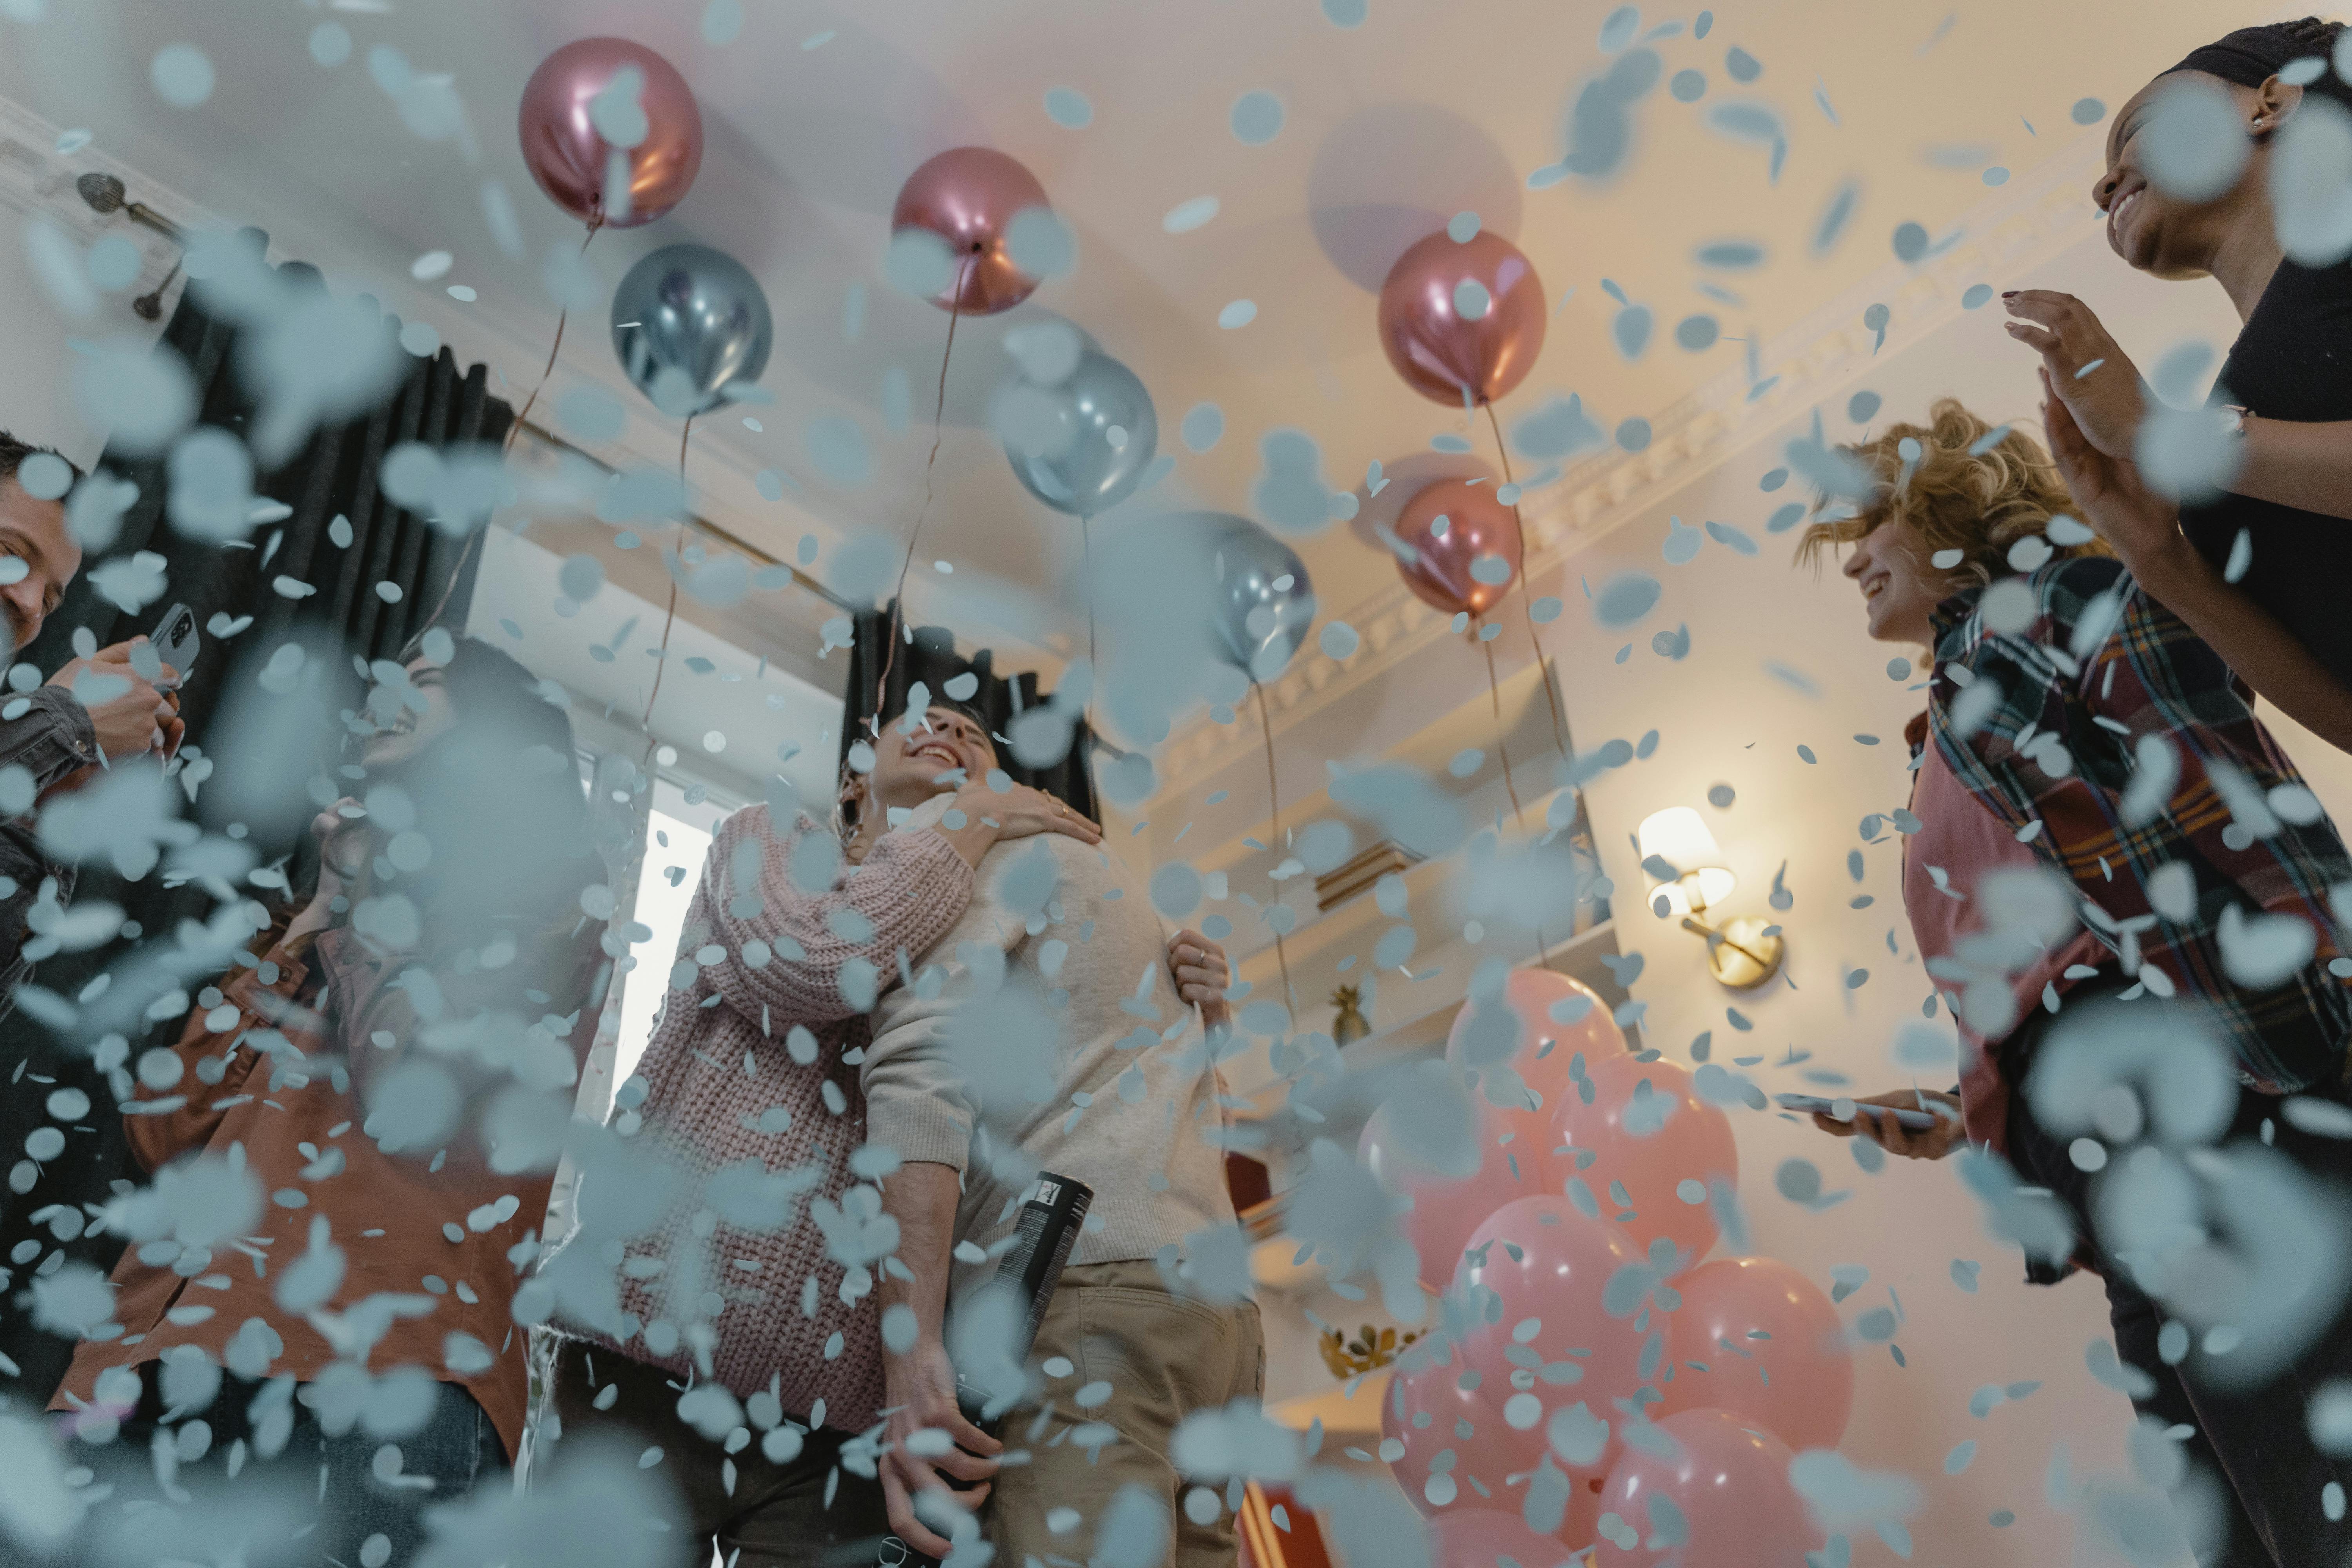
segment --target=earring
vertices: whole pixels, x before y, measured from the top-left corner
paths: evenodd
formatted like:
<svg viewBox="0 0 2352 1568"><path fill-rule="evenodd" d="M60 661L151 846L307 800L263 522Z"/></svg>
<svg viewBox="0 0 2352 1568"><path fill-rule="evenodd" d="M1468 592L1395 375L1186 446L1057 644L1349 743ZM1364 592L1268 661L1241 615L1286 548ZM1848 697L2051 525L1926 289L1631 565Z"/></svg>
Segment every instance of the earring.
<svg viewBox="0 0 2352 1568"><path fill-rule="evenodd" d="M2263 117L2257 115L2252 121L2252 129L2257 132L2262 131L2263 124Z"/></svg>

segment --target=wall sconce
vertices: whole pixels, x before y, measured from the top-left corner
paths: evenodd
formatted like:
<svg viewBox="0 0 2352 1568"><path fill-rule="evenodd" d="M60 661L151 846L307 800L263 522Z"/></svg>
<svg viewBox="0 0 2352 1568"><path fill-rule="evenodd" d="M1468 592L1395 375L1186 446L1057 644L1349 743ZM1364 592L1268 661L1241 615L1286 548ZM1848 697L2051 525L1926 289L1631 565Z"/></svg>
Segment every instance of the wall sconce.
<svg viewBox="0 0 2352 1568"><path fill-rule="evenodd" d="M1706 825L1693 808L1676 805L1644 818L1636 833L1643 870L1652 880L1651 905L1660 919L1679 914L1683 928L1702 935L1707 944L1709 971L1725 986L1745 990L1762 986L1778 973L1784 952L1783 940L1771 922L1753 915L1710 920L1708 911L1730 895L1737 883Z"/></svg>

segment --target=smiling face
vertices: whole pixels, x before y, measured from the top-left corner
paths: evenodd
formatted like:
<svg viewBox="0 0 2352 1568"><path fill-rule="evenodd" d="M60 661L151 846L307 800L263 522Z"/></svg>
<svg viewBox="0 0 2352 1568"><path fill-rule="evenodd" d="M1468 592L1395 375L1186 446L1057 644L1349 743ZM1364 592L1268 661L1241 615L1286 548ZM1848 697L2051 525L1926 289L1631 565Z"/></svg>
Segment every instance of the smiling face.
<svg viewBox="0 0 2352 1568"><path fill-rule="evenodd" d="M2168 280L2208 276L2216 252L2242 223L2271 221L2266 192L2267 147L2258 142L2233 187L2211 202L2189 203L2168 195L2148 182L2146 130L2166 91L2193 82L2228 93L2247 136L2263 135L2280 126L2299 103L2303 89L2272 80L2260 89L2241 87L2203 72L2181 71L2156 78L2115 115L2107 142L2107 167L2094 184L2093 201L2106 215L2105 234L2112 249L2132 268Z"/></svg>
<svg viewBox="0 0 2352 1568"><path fill-rule="evenodd" d="M406 666L410 685L423 705L421 712L414 701L404 701L393 720L367 740L362 749L362 764L372 771L411 762L455 725L457 719L447 688L445 669L421 657Z"/></svg>
<svg viewBox="0 0 2352 1568"><path fill-rule="evenodd" d="M909 726L903 718L885 724L875 742L876 763L866 783L868 798L885 807L911 808L935 795L953 792L968 780L982 778L997 763L994 748L983 726L954 709L934 706Z"/></svg>
<svg viewBox="0 0 2352 1568"><path fill-rule="evenodd" d="M0 479L0 619L5 619L6 654L31 642L80 567L83 553L68 531L65 506L58 500L34 498L13 477Z"/></svg>
<svg viewBox="0 0 2352 1568"><path fill-rule="evenodd" d="M1932 611L1953 589L1945 574L1930 566L1910 530L1897 523L1883 523L1860 538L1841 571L1858 585L1865 602L1869 636L1874 640L1927 647L1933 643Z"/></svg>

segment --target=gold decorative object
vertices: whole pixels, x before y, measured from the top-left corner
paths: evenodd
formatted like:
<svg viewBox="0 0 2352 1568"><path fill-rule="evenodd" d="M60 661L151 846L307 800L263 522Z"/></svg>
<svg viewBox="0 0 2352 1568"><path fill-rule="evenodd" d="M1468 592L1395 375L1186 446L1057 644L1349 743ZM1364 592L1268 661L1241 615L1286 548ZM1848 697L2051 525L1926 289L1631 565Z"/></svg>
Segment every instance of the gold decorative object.
<svg viewBox="0 0 2352 1568"><path fill-rule="evenodd" d="M1325 1330L1318 1342L1322 1356L1335 1378L1345 1380L1388 1365L1420 1337L1419 1331L1405 1333L1401 1339L1396 1328L1379 1329L1365 1323L1354 1342L1346 1341L1343 1330Z"/></svg>
<svg viewBox="0 0 2352 1568"><path fill-rule="evenodd" d="M1652 910L1661 918L1679 914L1681 926L1706 942L1709 972L1725 987L1746 990L1764 985L1779 973L1785 952L1780 925L1763 917L1711 915L1711 910L1730 894L1737 883L1709 830L1694 808L1675 805L1653 814L1640 824L1636 837L1643 870L1651 882Z"/></svg>
<svg viewBox="0 0 2352 1568"><path fill-rule="evenodd" d="M1355 986L1340 986L1331 995L1330 1000L1339 1010L1331 1032L1334 1043L1341 1047L1373 1033L1371 1026L1360 1010L1360 990Z"/></svg>

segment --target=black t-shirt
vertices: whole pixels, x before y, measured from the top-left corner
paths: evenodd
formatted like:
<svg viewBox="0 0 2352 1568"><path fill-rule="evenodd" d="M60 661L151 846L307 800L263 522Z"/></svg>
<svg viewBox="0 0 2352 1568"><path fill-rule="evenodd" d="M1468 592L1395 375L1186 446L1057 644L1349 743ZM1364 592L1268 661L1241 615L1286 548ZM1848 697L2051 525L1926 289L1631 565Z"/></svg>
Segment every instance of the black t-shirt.
<svg viewBox="0 0 2352 1568"><path fill-rule="evenodd" d="M2182 509L2183 528L2194 546L2218 568L2225 563L2241 529L2249 533L2252 562L2239 586L2307 647L2339 679L2352 686L2352 521L2236 494L2225 494L2203 505ZM2243 405L2258 417L2294 422L2352 421L2352 265L2310 269L2283 259L2221 368L2211 401Z"/></svg>

